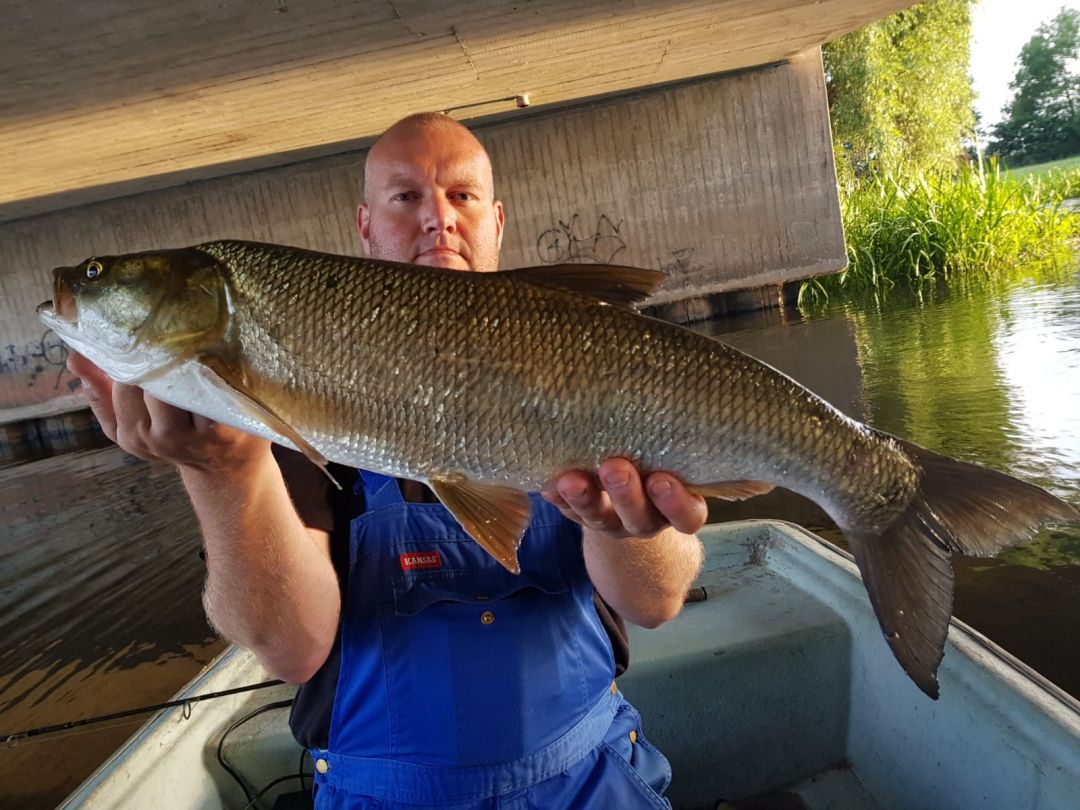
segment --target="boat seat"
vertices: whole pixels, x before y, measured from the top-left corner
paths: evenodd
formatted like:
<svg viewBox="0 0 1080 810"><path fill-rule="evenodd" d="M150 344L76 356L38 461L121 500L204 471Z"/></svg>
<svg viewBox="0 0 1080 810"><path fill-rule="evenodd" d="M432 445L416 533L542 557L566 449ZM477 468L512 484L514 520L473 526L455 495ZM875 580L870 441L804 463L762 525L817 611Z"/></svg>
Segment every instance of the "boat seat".
<svg viewBox="0 0 1080 810"><path fill-rule="evenodd" d="M756 545L754 535L743 536L720 547L707 544L707 562L696 584L705 590L706 600L687 603L679 617L654 631L631 628L631 667L619 680L620 688L641 711L645 733L670 759L675 777L669 795L676 807L716 807L719 799L743 806L734 800L779 790L820 773L844 767L848 722L852 639L846 622L822 601L795 587L765 563L770 535L764 533Z"/></svg>

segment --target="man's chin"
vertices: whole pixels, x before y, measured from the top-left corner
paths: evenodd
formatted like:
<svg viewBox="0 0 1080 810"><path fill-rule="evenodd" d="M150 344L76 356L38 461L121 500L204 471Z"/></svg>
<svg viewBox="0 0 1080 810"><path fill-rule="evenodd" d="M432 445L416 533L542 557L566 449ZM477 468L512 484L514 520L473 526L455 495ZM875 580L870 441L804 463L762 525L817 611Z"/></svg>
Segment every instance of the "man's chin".
<svg viewBox="0 0 1080 810"><path fill-rule="evenodd" d="M462 270L471 270L471 267L465 258L456 252L443 251L423 253L415 259L415 263L428 266Z"/></svg>

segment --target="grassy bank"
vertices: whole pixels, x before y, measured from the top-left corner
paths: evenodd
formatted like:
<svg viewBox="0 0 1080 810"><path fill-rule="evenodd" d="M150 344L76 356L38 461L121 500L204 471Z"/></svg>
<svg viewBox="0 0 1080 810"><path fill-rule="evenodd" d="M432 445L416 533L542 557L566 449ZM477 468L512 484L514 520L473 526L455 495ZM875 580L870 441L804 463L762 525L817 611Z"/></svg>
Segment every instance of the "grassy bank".
<svg viewBox="0 0 1080 810"><path fill-rule="evenodd" d="M1075 169L1080 169L1080 155L1074 157L1009 169L1008 174L1015 179L1021 179L1031 176L1040 176L1065 172Z"/></svg>
<svg viewBox="0 0 1080 810"><path fill-rule="evenodd" d="M1065 272L1075 266L1075 241L1080 235L1080 213L1072 212L1061 202L1080 195L1080 168L1056 168L1019 177L1006 172L993 161L964 167L956 173L941 176L890 170L841 189L841 206L845 229L849 266L841 273L804 282L799 301L811 305L838 295L882 292L899 283L918 284L940 281L990 281Z"/></svg>

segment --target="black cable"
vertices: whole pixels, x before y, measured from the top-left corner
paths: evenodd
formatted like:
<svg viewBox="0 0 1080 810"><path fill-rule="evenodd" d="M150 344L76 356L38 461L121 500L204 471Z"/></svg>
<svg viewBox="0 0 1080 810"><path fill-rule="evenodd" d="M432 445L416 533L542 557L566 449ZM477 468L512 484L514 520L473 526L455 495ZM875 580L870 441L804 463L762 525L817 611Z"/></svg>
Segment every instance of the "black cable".
<svg viewBox="0 0 1080 810"><path fill-rule="evenodd" d="M0 742L6 744L41 735L123 718L139 714L148 713L170 708L185 706L189 707L201 701L228 696L235 694L283 684L282 680L274 680L190 697L99 716L47 726L9 734L0 734Z"/></svg>
<svg viewBox="0 0 1080 810"><path fill-rule="evenodd" d="M233 723L222 735L217 746L216 755L220 765L239 785L248 801L248 808L265 790L256 795L254 799L246 783L240 776L224 759L223 749L226 738L239 726L264 712L280 708L291 706L293 699L267 704L259 707ZM293 774L288 778L293 778Z"/></svg>
<svg viewBox="0 0 1080 810"><path fill-rule="evenodd" d="M298 776L300 783L300 787L302 791L306 791L308 789L305 784L304 779L305 775L304 768L305 757L309 754L308 749L302 748L300 754L298 770Z"/></svg>
<svg viewBox="0 0 1080 810"><path fill-rule="evenodd" d="M274 787L281 783L298 777L298 774L289 774L273 780L259 791L254 797L249 800L242 810L250 810L262 796ZM314 773L307 773L301 772L300 777L313 777Z"/></svg>

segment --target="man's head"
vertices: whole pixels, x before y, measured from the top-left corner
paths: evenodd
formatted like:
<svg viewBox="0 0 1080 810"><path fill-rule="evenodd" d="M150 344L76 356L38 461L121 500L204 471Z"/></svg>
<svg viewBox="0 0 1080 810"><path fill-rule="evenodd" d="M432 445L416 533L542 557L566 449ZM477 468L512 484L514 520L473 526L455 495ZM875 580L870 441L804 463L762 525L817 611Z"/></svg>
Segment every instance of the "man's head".
<svg viewBox="0 0 1080 810"><path fill-rule="evenodd" d="M464 126L440 113L424 113L406 117L389 128L370 149L365 166L365 201L358 210L358 226L366 254L376 258L466 270L497 271L504 222L503 205L494 199L493 178L490 160L482 145Z"/></svg>

